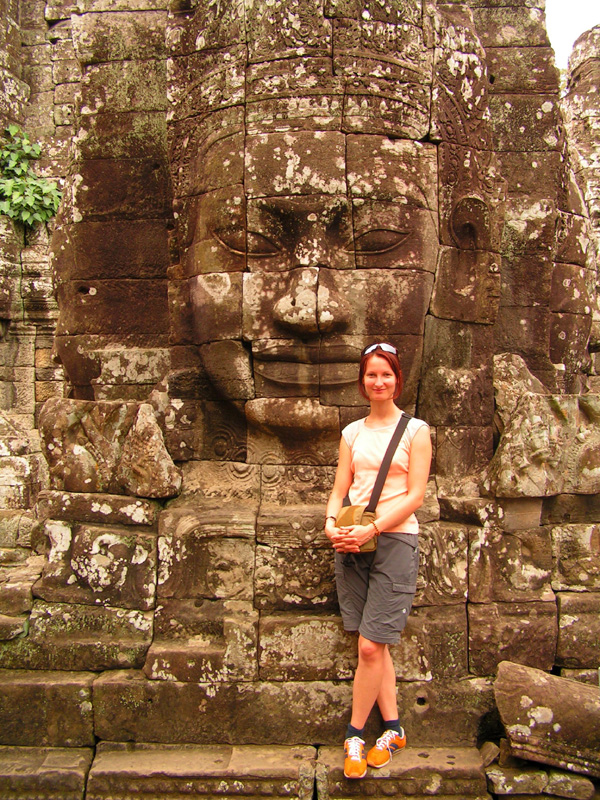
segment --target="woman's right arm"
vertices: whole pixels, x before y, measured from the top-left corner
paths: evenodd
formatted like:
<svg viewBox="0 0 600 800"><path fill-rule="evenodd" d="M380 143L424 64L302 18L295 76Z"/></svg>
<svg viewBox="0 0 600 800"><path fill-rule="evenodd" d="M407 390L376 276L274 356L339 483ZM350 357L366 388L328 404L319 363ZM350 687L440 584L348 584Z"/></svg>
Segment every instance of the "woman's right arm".
<svg viewBox="0 0 600 800"><path fill-rule="evenodd" d="M326 508L325 532L329 539L332 541L340 535L340 529L335 526L335 520L330 517L336 517L342 506L343 500L347 494L353 479L351 467L351 451L346 441L342 438L340 442L339 455L337 468L333 486Z"/></svg>

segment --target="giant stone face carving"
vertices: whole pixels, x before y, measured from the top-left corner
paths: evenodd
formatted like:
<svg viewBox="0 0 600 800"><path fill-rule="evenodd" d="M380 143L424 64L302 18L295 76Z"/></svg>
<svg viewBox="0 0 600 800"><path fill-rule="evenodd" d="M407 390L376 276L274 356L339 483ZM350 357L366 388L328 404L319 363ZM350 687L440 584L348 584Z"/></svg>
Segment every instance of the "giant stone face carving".
<svg viewBox="0 0 600 800"><path fill-rule="evenodd" d="M432 289L437 256L437 166L434 146L374 136L303 132L248 137L245 154L245 187L234 187L227 198L207 199L191 204L194 232L186 256L195 339L208 375L228 399L246 399L246 418L275 430L295 410L290 398L312 398L315 405L335 406L359 400L355 397L356 361L364 344L384 331L388 337L421 339ZM316 415L300 413L294 418L305 431L314 430ZM231 351L238 355L234 360L222 357ZM263 414L264 400L269 399L269 412ZM369 175L363 174L366 160L370 165ZM240 393L231 391L232 378Z"/></svg>
<svg viewBox="0 0 600 800"><path fill-rule="evenodd" d="M171 33L171 153L180 264L177 290L189 305L189 324L183 335L199 345L202 364L213 387L247 423L249 458L253 461L290 460L327 464L336 450L340 422L363 402L355 388L356 366L361 349L375 338L388 338L399 346L406 378L403 404L410 406L416 402L422 363L426 317L432 307L439 316L492 324L498 300L497 229L488 199L498 200L498 175L489 152L483 54L468 12L459 7L436 9L411 0L397 0L390 8L342 3L262 4L238 4L222 18L213 3L175 19ZM299 449L288 444L299 438L305 445ZM222 60L215 60L214 47L221 48Z"/></svg>

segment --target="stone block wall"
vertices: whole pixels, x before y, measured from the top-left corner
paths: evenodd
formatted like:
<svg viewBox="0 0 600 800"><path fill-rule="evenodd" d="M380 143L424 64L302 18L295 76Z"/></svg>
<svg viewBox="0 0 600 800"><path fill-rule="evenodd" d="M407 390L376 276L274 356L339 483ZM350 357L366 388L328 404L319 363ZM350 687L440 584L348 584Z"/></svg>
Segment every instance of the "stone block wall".
<svg viewBox="0 0 600 800"><path fill-rule="evenodd" d="M51 226L26 231L3 215L0 220L0 420L2 446L0 450L0 540L2 551L0 562L0 612L2 639L23 635L32 606L31 585L39 577L44 559L31 550L37 494L48 482L47 464L42 454L36 425L37 413L47 398L64 394L64 374L61 366L53 361L54 335L58 310L53 294L49 249ZM0 125L17 124L42 146L42 157L36 166L37 173L63 184L68 171L68 152L74 129L60 119L58 106L61 91L66 114L65 86L76 87L80 75L79 66L74 62L70 34L70 5L62 9L34 0L27 3L3 2L0 11L0 42L2 85L0 96Z"/></svg>
<svg viewBox="0 0 600 800"><path fill-rule="evenodd" d="M337 743L347 720L356 647L337 616L331 550L322 532L324 504L333 479L341 426L365 412L354 383L358 353L370 341L389 337L402 351L407 386L401 403L430 422L436 455L421 521L421 562L418 592L406 632L394 652L402 716L414 744L471 744L498 731L491 682L501 659L584 677L599 665L598 637L598 396L588 374L595 341L596 269L587 212L573 177L561 125L557 78L540 8L532 4L394 2L384 14L377 3L191 3L150 0L81 0L76 4L27 1L14 14L25 55L10 68L32 98L16 118L45 146L44 174L65 178L65 201L50 232L19 240L12 226L6 228L7 315L6 336L6 464L13 472L0 531L6 552L0 585L0 677L6 687L0 711L2 743L86 747L96 738L115 742ZM37 698L25 712L22 697Z"/></svg>
<svg viewBox="0 0 600 800"><path fill-rule="evenodd" d="M599 180L600 168L600 100L598 96L598 80L600 73L600 29L598 25L589 31L581 35L575 43L569 62L567 80L567 91L562 103L564 111L566 129L568 133L573 159L574 168L586 202L594 235L596 254L600 253L600 184ZM595 337L592 358L596 368L598 357L597 336ZM598 312L595 308L594 321L594 330L597 326Z"/></svg>

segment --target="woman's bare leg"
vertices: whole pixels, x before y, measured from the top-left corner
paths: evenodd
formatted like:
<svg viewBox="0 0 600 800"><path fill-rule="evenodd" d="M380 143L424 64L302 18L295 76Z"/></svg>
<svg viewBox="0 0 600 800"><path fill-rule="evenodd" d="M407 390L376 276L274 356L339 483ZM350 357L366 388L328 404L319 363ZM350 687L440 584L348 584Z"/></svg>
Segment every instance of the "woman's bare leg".
<svg viewBox="0 0 600 800"><path fill-rule="evenodd" d="M351 725L359 730L364 727L370 713L382 690L382 684L384 677L389 671L386 654L390 661L389 651L386 644L371 641L359 634L358 649L358 664L353 683L353 696ZM386 686L385 691L386 698L389 694L389 687ZM386 681L389 682L389 675Z"/></svg>
<svg viewBox="0 0 600 800"><path fill-rule="evenodd" d="M398 719L398 713L395 670L389 648L386 644L384 657L385 661L380 691L377 697L377 703L384 721L386 721Z"/></svg>

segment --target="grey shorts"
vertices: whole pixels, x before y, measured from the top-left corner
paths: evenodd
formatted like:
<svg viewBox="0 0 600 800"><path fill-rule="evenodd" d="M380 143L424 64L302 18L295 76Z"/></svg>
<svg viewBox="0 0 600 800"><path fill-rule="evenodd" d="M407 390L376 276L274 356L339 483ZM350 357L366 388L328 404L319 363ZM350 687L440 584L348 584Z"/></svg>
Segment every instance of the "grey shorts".
<svg viewBox="0 0 600 800"><path fill-rule="evenodd" d="M345 631L356 631L371 641L390 644L397 643L406 624L415 594L419 563L418 536L413 534L383 534L379 537L377 549L373 552L359 554L335 553L335 571L338 599Z"/></svg>

